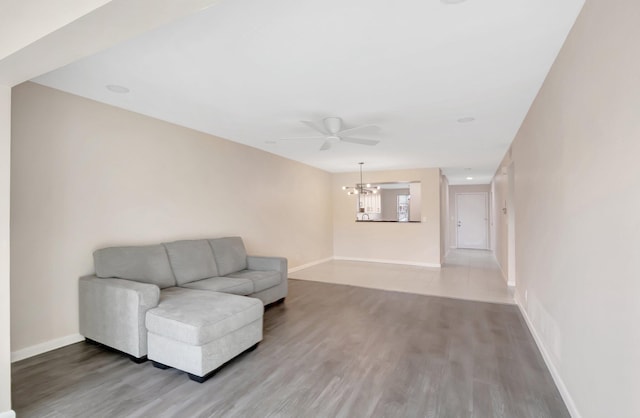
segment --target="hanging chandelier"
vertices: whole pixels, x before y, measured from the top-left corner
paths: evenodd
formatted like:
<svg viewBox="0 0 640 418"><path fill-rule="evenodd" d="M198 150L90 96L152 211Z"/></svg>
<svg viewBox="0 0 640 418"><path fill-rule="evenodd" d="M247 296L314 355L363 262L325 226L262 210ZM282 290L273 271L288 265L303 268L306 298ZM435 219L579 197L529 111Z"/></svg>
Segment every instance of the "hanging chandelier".
<svg viewBox="0 0 640 418"><path fill-rule="evenodd" d="M360 183L356 184L355 187L349 186L343 186L342 190L346 190L348 195L365 195L376 194L380 191L380 186L373 186L373 188L371 184L363 184L362 168L365 162L359 162L360 168Z"/></svg>

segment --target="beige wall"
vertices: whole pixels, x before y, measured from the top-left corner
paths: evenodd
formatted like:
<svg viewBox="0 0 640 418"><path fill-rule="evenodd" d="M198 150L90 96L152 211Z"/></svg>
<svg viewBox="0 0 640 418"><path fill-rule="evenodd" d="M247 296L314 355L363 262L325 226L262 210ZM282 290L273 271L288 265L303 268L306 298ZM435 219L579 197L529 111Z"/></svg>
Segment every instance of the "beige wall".
<svg viewBox="0 0 640 418"><path fill-rule="evenodd" d="M422 199L422 189L421 185L415 183L411 183L409 189L409 193L411 197L409 208L409 220L413 222L420 222L422 218L422 207L421 203Z"/></svg>
<svg viewBox="0 0 640 418"><path fill-rule="evenodd" d="M456 248L457 246L457 204L456 193L467 193L484 192L488 193L488 199L490 199L489 194L491 190L491 185L450 185L448 194L449 198L449 209L450 207L449 216L449 243L451 247Z"/></svg>
<svg viewBox="0 0 640 418"><path fill-rule="evenodd" d="M421 181L421 212L423 223L356 223L354 196L349 196L340 188L345 185L354 185L359 182L358 173L338 173L333 175L333 217L334 255L338 258L342 258L401 262L435 266L439 266L440 262L439 177L439 169L425 169L364 172L364 182L373 183L403 181Z"/></svg>
<svg viewBox="0 0 640 418"><path fill-rule="evenodd" d="M637 259L640 252L640 116L640 58L635 41L640 38L640 3L636 0L588 0L528 114L512 146L515 175L516 239L516 293L550 362L571 409L585 418L607 417L628 418L640 416L640 266Z"/></svg>
<svg viewBox="0 0 640 418"><path fill-rule="evenodd" d="M0 85L0 212L0 416L11 409L10 327L10 201L10 166L11 162L10 141L11 131L10 127L11 117L11 89Z"/></svg>
<svg viewBox="0 0 640 418"><path fill-rule="evenodd" d="M16 350L78 333L77 278L93 271L92 250L111 245L156 243L175 239L239 235L243 237L249 253L281 255L288 258L291 267L329 257L332 253L332 198L330 174L268 153L27 82L13 89L13 116L11 248L12 350Z"/></svg>
<svg viewBox="0 0 640 418"><path fill-rule="evenodd" d="M443 264L446 256L448 254L450 243L450 228L448 218L449 220L449 185L447 177L440 173L440 256L441 264Z"/></svg>
<svg viewBox="0 0 640 418"><path fill-rule="evenodd" d="M507 162L508 158L506 156L496 173L492 182L492 222L493 224L492 233L494 240L492 247L503 276L504 280L508 282L508 262L507 258L508 238L508 215L506 212L507 205L508 181L506 169L508 165Z"/></svg>

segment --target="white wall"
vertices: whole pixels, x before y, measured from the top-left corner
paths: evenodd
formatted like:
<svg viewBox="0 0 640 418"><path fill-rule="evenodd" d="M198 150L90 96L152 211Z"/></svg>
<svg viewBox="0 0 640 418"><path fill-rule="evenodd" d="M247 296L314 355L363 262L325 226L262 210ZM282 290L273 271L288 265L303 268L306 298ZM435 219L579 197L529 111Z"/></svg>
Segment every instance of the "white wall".
<svg viewBox="0 0 640 418"><path fill-rule="evenodd" d="M640 36L640 3L636 0L588 0L528 114L512 146L512 156L515 169L516 249L516 293L569 406L575 416L628 418L640 416L640 265L640 164L640 56L635 45Z"/></svg>
<svg viewBox="0 0 640 418"><path fill-rule="evenodd" d="M465 193L486 192L489 200L490 198L489 194L491 190L491 185L450 185L448 193L450 210L449 213L449 245L453 248L457 248L457 202L456 193Z"/></svg>
<svg viewBox="0 0 640 418"><path fill-rule="evenodd" d="M340 188L345 185L353 185L359 182L359 173L333 173L333 217L334 257L339 258L395 262L432 266L440 266L439 168L429 168L425 169L364 172L364 181L370 183L421 181L421 214L424 222L418 223L356 223L354 196L349 196Z"/></svg>
<svg viewBox="0 0 640 418"><path fill-rule="evenodd" d="M12 347L14 351L29 349L35 345L78 335L77 278L93 271L92 252L98 248L112 245L157 243L176 239L241 235L250 253L279 255L289 258L290 268L332 256L332 198L330 174L265 152L31 83L26 83L13 88L13 116L11 249Z"/></svg>
<svg viewBox="0 0 640 418"><path fill-rule="evenodd" d="M0 416L11 414L11 378L10 355L10 198L10 167L11 161L10 157L11 119L11 89L0 85L0 212Z"/></svg>

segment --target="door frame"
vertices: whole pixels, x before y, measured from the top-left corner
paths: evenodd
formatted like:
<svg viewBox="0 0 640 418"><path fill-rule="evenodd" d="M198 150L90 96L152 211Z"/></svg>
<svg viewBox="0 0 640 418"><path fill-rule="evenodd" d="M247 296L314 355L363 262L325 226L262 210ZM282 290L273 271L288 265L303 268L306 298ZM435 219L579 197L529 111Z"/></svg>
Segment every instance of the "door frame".
<svg viewBox="0 0 640 418"><path fill-rule="evenodd" d="M460 248L464 249L466 248L460 246L460 242L459 233L460 229L458 225L460 221L459 218L459 206L458 195L482 195L485 200L485 212L486 216L484 222L485 236L485 240L486 244L484 248L477 248L483 250L490 250L489 212L489 193L485 191L483 192L456 192L455 195L456 215L455 219L456 237L456 248Z"/></svg>

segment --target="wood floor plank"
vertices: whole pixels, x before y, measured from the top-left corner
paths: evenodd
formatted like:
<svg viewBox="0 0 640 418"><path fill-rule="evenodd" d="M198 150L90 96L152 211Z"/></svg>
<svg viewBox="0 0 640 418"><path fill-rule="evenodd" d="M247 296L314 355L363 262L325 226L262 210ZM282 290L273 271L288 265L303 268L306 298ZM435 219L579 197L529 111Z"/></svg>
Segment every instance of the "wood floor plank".
<svg viewBox="0 0 640 418"><path fill-rule="evenodd" d="M94 345L79 343L13 364L13 407L21 418L44 417L274 417L570 417L517 308L512 306L392 292L316 282L290 280L290 294L285 304L272 307L265 311L264 340L255 351L239 356L207 382L200 384L190 381L185 374L172 369L160 370L147 363L135 364L122 355Z"/></svg>

